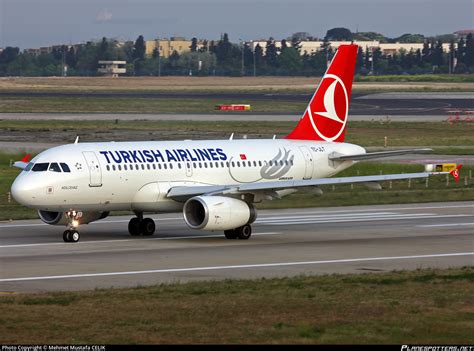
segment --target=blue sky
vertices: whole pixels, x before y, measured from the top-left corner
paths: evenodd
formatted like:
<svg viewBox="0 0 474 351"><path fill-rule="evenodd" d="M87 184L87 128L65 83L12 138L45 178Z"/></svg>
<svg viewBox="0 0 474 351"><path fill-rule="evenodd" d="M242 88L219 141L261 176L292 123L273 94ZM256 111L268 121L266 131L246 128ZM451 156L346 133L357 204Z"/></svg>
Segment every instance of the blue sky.
<svg viewBox="0 0 474 351"><path fill-rule="evenodd" d="M65 43L79 43L104 36L133 41L140 33L147 39L162 37L179 36L217 39L226 31L232 41L267 38L271 36L278 39L285 38L296 32L307 32L314 36L323 37L327 29L342 26L355 31L376 31L391 37L395 37L405 33L417 33L428 35L451 33L457 30L474 28L474 0L282 0L114 0L0 0L0 47L18 45L21 49Z"/></svg>

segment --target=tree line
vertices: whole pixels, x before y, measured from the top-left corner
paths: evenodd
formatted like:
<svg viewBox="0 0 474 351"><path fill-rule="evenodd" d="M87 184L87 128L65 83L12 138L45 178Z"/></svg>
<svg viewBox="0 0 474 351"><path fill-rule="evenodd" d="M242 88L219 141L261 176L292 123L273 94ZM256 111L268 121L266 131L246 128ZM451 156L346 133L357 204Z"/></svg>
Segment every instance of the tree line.
<svg viewBox="0 0 474 351"><path fill-rule="evenodd" d="M104 37L101 41L75 46L56 46L50 53L33 54L26 51L20 52L18 47L6 47L0 54L0 76L61 76L67 65L67 76L97 76L98 60L127 60L127 75L144 76L175 75L190 75L207 76L211 75L232 76L272 75L293 76L305 76L322 75L335 52L330 45L330 40L347 40L349 33L342 28L335 28L328 31L321 45L321 50L313 53L301 52L301 41L309 39L300 33L295 33L292 37L282 40L278 43L272 37L267 40L265 49L257 44L254 50L247 44L233 44L225 33L219 41L205 41L200 47L196 38L191 39L190 51L180 55L175 51L167 58L160 56L157 48L148 58L145 54L145 41L143 36L139 36L134 42L121 43ZM450 37L449 51L444 52L441 39L424 40L422 49L409 51L401 50L391 55L384 55L379 47L373 50L359 48L356 67L356 72L361 75L447 73L474 73L474 37L469 33L465 38L454 39ZM405 34L406 39L414 35ZM357 38L354 34L351 39Z"/></svg>

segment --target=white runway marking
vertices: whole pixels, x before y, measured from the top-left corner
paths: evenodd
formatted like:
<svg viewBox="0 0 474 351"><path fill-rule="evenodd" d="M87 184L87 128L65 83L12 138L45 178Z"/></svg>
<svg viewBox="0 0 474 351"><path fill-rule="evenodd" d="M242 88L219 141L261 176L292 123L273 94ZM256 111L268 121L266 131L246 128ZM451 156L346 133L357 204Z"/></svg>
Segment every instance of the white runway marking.
<svg viewBox="0 0 474 351"><path fill-rule="evenodd" d="M434 227L442 227L459 226L474 226L474 223L445 223L447 224L442 224L424 225L417 225L417 227L427 227L425 228Z"/></svg>
<svg viewBox="0 0 474 351"><path fill-rule="evenodd" d="M442 216L438 215L396 215L398 216L388 217L388 216L377 218L357 218L349 219L345 218L337 219L339 218L334 218L326 220L313 220L309 218L306 220L286 220L280 221L276 220L269 222L255 222L261 224L278 226L285 225L321 224L326 223L330 223L359 222L383 221L394 220L419 219L439 218L462 217L472 217L468 215L446 215Z"/></svg>
<svg viewBox="0 0 474 351"><path fill-rule="evenodd" d="M130 239L106 240L85 241L81 241L73 244L69 243L61 242L46 243L24 244L1 245L0 249L5 248L32 247L43 246L47 246L66 245L72 248L78 245L88 244L105 243L113 243L134 242L149 241L172 240L195 239L223 237L225 237L221 234L213 234L211 235L199 235L176 237L164 237L152 238ZM274 235L283 234L280 232L265 232L263 233L256 233L252 234L253 236Z"/></svg>
<svg viewBox="0 0 474 351"><path fill-rule="evenodd" d="M137 271L110 272L100 273L90 273L50 276L44 276L13 278L0 279L0 282L15 282L24 281L47 280L67 279L76 278L102 277L109 276L135 275L159 273L173 273L199 271L224 270L235 269L261 268L308 265L329 264L378 261L401 260L450 257L461 256L473 256L474 252L462 252L460 253L450 253L407 256L377 257L329 260L273 263L255 264L239 265L217 266L199 267L179 268L161 269Z"/></svg>
<svg viewBox="0 0 474 351"><path fill-rule="evenodd" d="M408 210L446 209L455 208L474 208L474 205L463 205L441 206L427 206L405 207L394 207L397 205L373 205L373 207L379 207L379 210L391 211ZM326 210L322 209L309 212L308 211L304 212L289 212L285 213L279 212L279 214L266 214L269 215L279 216L282 214L299 214L303 215L305 214L309 215L314 213L319 214L344 213L367 212L374 211L374 209L363 209L357 210L349 208L343 210Z"/></svg>

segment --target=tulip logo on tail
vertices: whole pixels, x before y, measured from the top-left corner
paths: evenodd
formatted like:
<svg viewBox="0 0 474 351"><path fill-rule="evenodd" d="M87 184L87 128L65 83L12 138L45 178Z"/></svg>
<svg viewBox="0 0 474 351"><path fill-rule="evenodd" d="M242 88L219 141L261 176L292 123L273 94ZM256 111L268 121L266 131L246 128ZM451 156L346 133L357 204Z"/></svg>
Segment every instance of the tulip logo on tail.
<svg viewBox="0 0 474 351"><path fill-rule="evenodd" d="M335 55L328 69L311 100L302 118L296 127L286 138L288 139L311 140L316 140L328 142L344 142L346 124L348 119L349 105L358 47L355 45L341 45Z"/></svg>
<svg viewBox="0 0 474 351"><path fill-rule="evenodd" d="M314 130L323 140L331 142L335 140L341 135L345 128L347 120L348 110L348 97L347 90L343 82L338 76L331 74L327 74L324 78L319 88L325 90L323 102L321 107L321 100L314 101L314 107L311 103L308 107L307 112Z"/></svg>

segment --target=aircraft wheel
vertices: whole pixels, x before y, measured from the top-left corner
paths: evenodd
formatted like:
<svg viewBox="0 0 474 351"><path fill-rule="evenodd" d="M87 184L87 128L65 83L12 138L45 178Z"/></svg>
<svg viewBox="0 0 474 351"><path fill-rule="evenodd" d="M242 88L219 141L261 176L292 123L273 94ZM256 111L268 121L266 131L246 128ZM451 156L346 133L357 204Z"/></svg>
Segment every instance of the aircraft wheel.
<svg viewBox="0 0 474 351"><path fill-rule="evenodd" d="M248 240L250 238L252 231L251 226L248 224L238 228L235 230L237 234L238 239L244 240Z"/></svg>
<svg viewBox="0 0 474 351"><path fill-rule="evenodd" d="M78 231L74 230L70 230L69 233L69 242L74 242L74 243L79 241L80 239L80 235Z"/></svg>
<svg viewBox="0 0 474 351"><path fill-rule="evenodd" d="M145 218L140 224L140 227L142 235L146 236L150 236L154 234L155 230L155 223L153 219L149 218Z"/></svg>
<svg viewBox="0 0 474 351"><path fill-rule="evenodd" d="M69 239L70 234L70 230L67 230L63 232L63 241L66 242L70 242L70 237Z"/></svg>
<svg viewBox="0 0 474 351"><path fill-rule="evenodd" d="M72 230L68 230L64 231L63 236L64 243L65 242L78 242L80 239L80 235L78 231L71 229Z"/></svg>
<svg viewBox="0 0 474 351"><path fill-rule="evenodd" d="M129 233L133 236L137 236L141 234L140 226L140 222L138 218L136 216L129 221L128 228Z"/></svg>
<svg viewBox="0 0 474 351"><path fill-rule="evenodd" d="M237 234L236 230L232 229L233 230L225 230L224 233L226 238L229 239L237 239Z"/></svg>

